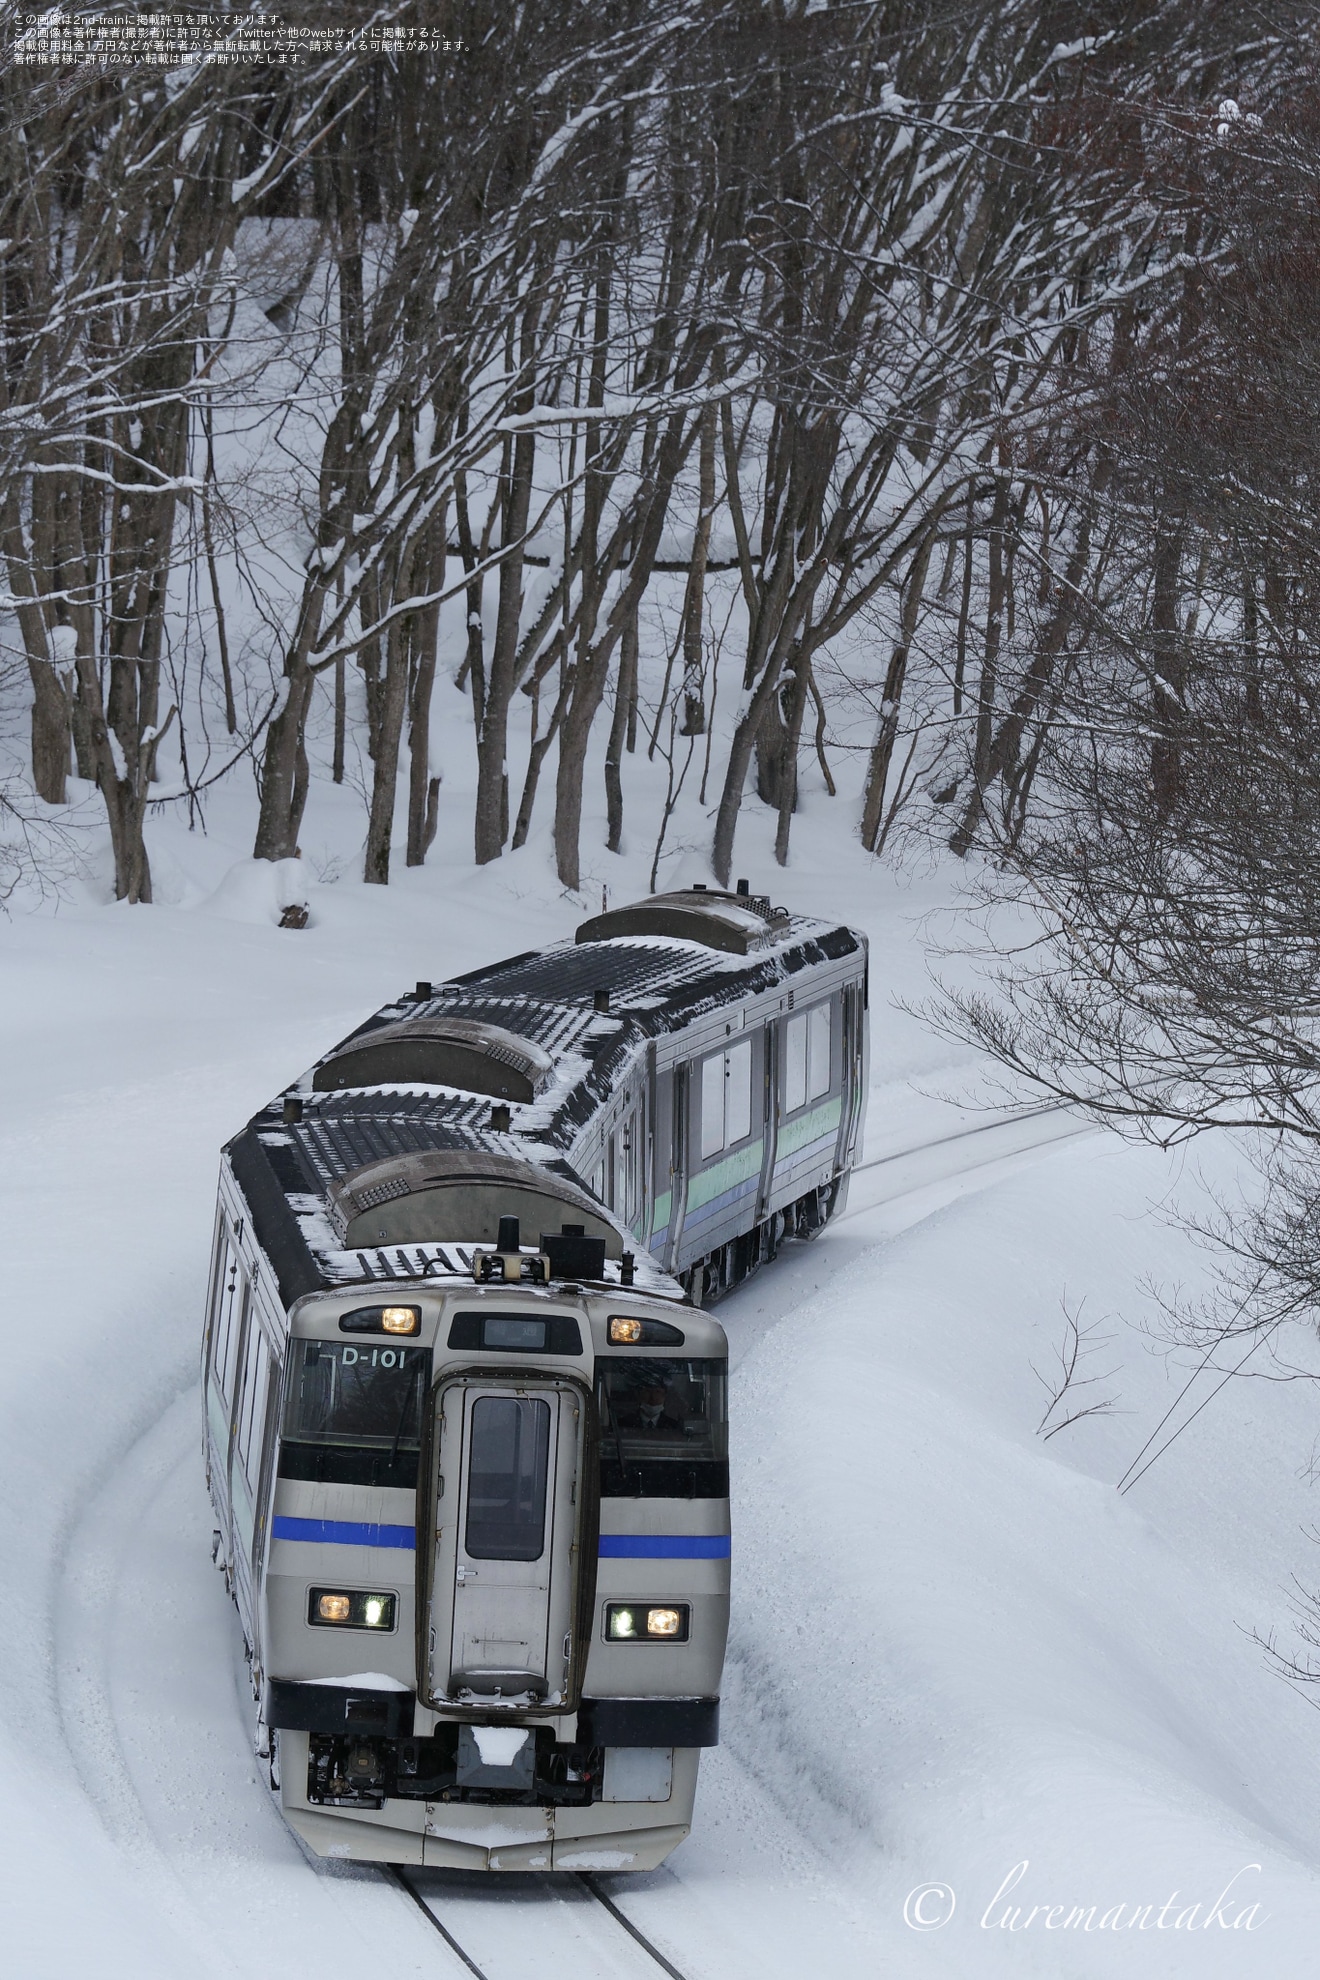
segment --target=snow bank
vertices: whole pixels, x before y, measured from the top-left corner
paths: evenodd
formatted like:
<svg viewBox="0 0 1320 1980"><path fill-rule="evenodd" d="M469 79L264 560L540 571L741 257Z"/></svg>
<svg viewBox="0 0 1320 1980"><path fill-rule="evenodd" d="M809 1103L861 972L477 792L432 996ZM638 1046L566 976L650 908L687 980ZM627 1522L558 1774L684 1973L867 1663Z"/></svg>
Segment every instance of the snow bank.
<svg viewBox="0 0 1320 1980"><path fill-rule="evenodd" d="M793 868L772 866L773 816L749 807L736 864L759 892L861 922L872 933L872 1155L897 1157L857 1178L850 1214L724 1303L734 1364L735 1620L720 1748L705 1758L694 1834L663 1871L620 1882L629 1910L695 1980L800 1980L800 1976L1227 1975L1309 1980L1320 1919L1315 1715L1266 1669L1249 1632L1285 1622L1291 1575L1313 1579L1312 1392L1306 1383L1231 1384L1125 1497L1114 1486L1176 1392L1185 1371L1153 1349L1143 1278L1195 1282L1200 1257L1152 1206L1197 1187L1170 1159L1098 1136L994 1157L1003 1143L945 1141L975 1118L939 1095L970 1092L980 1069L893 1004L924 987L927 913L949 898L943 876L907 883L867 862L815 797L795 824ZM150 823L152 856L175 863L179 904L132 911L84 901L3 924L0 1232L3 1584L11 1597L0 1669L0 1846L6 1971L27 1979L323 1976L326 1959L410 1976L437 1972L434 1934L374 1871L306 1859L267 1801L233 1615L209 1560L210 1517L200 1473L197 1353L218 1147L255 1108L390 995L567 934L584 912L644 893L653 840L623 861L593 850L580 899L554 882L546 835L480 873L467 862L469 791L456 744L432 860L383 889L352 882L363 817L351 792L315 785L299 861L275 867L240 858L247 812L217 788L205 837L172 814ZM1036 1433L1067 1300L1106 1331L1116 1409L1044 1441ZM290 899L311 899L312 924L296 936L274 925ZM1262 1913L1236 1930L1204 1919L1235 1876L1226 1914ZM1095 1926L1118 1905L1154 1908L1144 1927ZM708 878L696 846L677 849L665 872ZM540 1928L520 1913L521 1941L541 1963Z"/></svg>

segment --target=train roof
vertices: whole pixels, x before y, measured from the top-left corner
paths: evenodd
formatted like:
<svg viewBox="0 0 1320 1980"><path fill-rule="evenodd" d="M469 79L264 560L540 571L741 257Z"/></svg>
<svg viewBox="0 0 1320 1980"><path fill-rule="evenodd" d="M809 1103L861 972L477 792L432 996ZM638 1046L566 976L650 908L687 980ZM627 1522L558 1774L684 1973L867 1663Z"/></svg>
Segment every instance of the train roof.
<svg viewBox="0 0 1320 1980"><path fill-rule="evenodd" d="M553 1206L608 1240L606 1283L619 1283L621 1252L635 1244L566 1159L583 1128L609 1099L648 1039L680 1031L723 1007L767 992L811 966L865 953L864 938L845 926L789 913L762 897L696 888L620 907L582 923L573 941L521 954L444 983L426 983L375 1013L253 1118L226 1150L286 1304L309 1292L365 1282L470 1275L472 1243L490 1241L475 1227L403 1244L361 1244L366 1209L412 1191L452 1189L451 1203L473 1204L474 1190ZM635 1265L637 1290L677 1298L680 1288L640 1250Z"/></svg>

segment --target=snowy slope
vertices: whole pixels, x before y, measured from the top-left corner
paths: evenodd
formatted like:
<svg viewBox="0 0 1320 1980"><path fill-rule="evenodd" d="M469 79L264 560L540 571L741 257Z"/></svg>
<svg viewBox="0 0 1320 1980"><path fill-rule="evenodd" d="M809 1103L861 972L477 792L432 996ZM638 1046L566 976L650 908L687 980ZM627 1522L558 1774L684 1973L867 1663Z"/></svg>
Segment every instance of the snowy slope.
<svg viewBox="0 0 1320 1980"><path fill-rule="evenodd" d="M807 813L789 872L775 877L753 819L738 867L793 905L850 916L872 935L872 1156L942 1143L859 1174L847 1216L724 1304L735 1360L736 1598L722 1747L704 1762L696 1832L664 1871L616 1888L693 1980L832 1974L1311 1974L1320 1915L1314 1776L1320 1729L1306 1702L1268 1673L1249 1631L1286 1620L1289 1576L1312 1573L1311 1392L1306 1383L1234 1383L1126 1497L1113 1488L1184 1379L1143 1330L1154 1314L1143 1279L1195 1281L1201 1258L1151 1205L1199 1186L1169 1159L1046 1119L995 1137L943 1141L972 1118L940 1096L973 1086L978 1069L889 1003L923 985L922 911L946 898L943 880L901 887ZM457 786L430 867L381 890L250 867L216 804L210 838L158 825L152 851L174 905L126 911L92 899L0 924L0 1157L5 1645L0 1671L0 1875L6 1972L20 1977L324 1974L328 1966L434 1975L449 1957L401 1895L369 1871L307 1863L258 1784L236 1625L207 1556L210 1522L200 1472L196 1356L218 1145L257 1104L387 994L568 933L583 907L559 894L542 844L479 874L442 851L467 839ZM1043 1442L1035 1433L1066 1299L1104 1321L1118 1409ZM908 1894L939 1881L956 1895L952 1919L926 1931L903 1922ZM594 857L616 900L643 892L649 857ZM273 926L289 887L310 893L312 926L296 934ZM334 849L350 828L325 800L306 837ZM1068 1910L1122 1906L1118 1930L1064 1925ZM1226 1920L1259 1906L1236 1931L1199 1920L1237 1872ZM534 1906L524 1971L541 1971ZM948 1904L914 1899L918 1927Z"/></svg>

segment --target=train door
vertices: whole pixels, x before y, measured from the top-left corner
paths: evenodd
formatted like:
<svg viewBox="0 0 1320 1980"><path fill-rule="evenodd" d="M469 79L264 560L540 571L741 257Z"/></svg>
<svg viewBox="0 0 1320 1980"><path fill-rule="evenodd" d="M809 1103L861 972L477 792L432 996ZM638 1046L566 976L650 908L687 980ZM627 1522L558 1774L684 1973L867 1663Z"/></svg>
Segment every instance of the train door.
<svg viewBox="0 0 1320 1980"><path fill-rule="evenodd" d="M857 1147L857 1131L865 1106L865 1020L861 984L848 984L842 992L842 1076L843 1106L836 1163L840 1168L849 1167L860 1151Z"/></svg>
<svg viewBox="0 0 1320 1980"><path fill-rule="evenodd" d="M678 1064L672 1070L671 1125L669 1234L664 1260L668 1269L676 1271L685 1222L690 1140L688 1125L690 1074L687 1064Z"/></svg>
<svg viewBox="0 0 1320 1980"><path fill-rule="evenodd" d="M581 1506L588 1496L581 1488L586 1398L573 1385L549 1379L472 1376L449 1382L438 1391L434 1517L427 1658L430 1697L437 1702L468 1696L489 1701L523 1699L563 1706L570 1700L574 1662L574 1602Z"/></svg>
<svg viewBox="0 0 1320 1980"><path fill-rule="evenodd" d="M642 1175L643 1171L642 1108L635 1100L620 1119L611 1138L613 1186L609 1201L617 1217L636 1235L642 1216Z"/></svg>
<svg viewBox="0 0 1320 1980"><path fill-rule="evenodd" d="M238 1251L238 1230L231 1229L226 1218L218 1234L209 1330L206 1378L206 1411L209 1437L208 1463L216 1512L222 1519L222 1543L228 1558L232 1553L229 1475L231 1447L237 1424L242 1334L250 1297L250 1283Z"/></svg>
<svg viewBox="0 0 1320 1980"><path fill-rule="evenodd" d="M249 1642L255 1647L256 1619L252 1593L263 1537L257 1525L262 1463L267 1441L265 1434L272 1356L251 1297L246 1302L246 1327L243 1342L241 1381L236 1389L229 1473L229 1489L233 1526L231 1561L241 1614L248 1627Z"/></svg>

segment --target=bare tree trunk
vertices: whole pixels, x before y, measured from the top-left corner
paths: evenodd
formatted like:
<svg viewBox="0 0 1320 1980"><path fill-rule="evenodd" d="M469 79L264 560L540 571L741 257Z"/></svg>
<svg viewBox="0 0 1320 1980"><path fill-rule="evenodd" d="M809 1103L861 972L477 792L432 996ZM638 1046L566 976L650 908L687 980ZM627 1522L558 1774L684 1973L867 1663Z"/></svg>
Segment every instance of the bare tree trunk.
<svg viewBox="0 0 1320 1980"><path fill-rule="evenodd" d="M638 613L635 609L626 623L622 634L615 704L606 758L607 822L607 849L616 853L621 850L624 810L621 768L624 751L635 747L639 649Z"/></svg>
<svg viewBox="0 0 1320 1980"><path fill-rule="evenodd" d="M576 890L580 883L580 829L586 753L594 719L602 698L611 654L638 609L657 556L674 483L695 436L696 424L681 410L667 420L641 522L633 538L633 554L623 586L598 637L573 670L572 692L561 730L556 786L555 837L557 871L563 886Z"/></svg>
<svg viewBox="0 0 1320 1980"><path fill-rule="evenodd" d="M414 648L409 737L410 765L407 865L421 866L437 830L440 778L430 775L430 723L432 695L436 670L439 629L439 605L432 604L419 613ZM424 589L432 593L440 588L445 570L447 508L443 505L430 526L428 555L423 561Z"/></svg>
<svg viewBox="0 0 1320 1980"><path fill-rule="evenodd" d="M379 720L364 864L364 881L376 884L388 884L392 834L403 723L407 704L410 664L411 616L393 621L386 637L386 666L379 699Z"/></svg>
<svg viewBox="0 0 1320 1980"><path fill-rule="evenodd" d="M585 434L582 526L580 534L581 587L576 658L566 672L570 693L560 724L554 829L557 869L563 885L575 889L579 884L579 838L586 741L604 685L605 671L601 667L599 690L595 682L596 656L593 644L604 585L599 564L599 535L606 485L602 464L603 440L599 418L588 423ZM611 269L608 243L598 250L587 400L588 408L599 408L603 402L611 320Z"/></svg>
<svg viewBox="0 0 1320 1980"><path fill-rule="evenodd" d="M529 521L536 448L535 434L521 428L506 449L507 464L501 501L502 543L509 548L499 567L499 591L495 632L477 745L478 779L474 824L476 864L484 864L499 857L508 838L508 797L507 752L509 707L517 685L516 672L523 593L524 541ZM520 358L521 382L513 403L514 412L526 412L533 402L535 387L532 364L539 305L532 305L524 312Z"/></svg>
<svg viewBox="0 0 1320 1980"><path fill-rule="evenodd" d="M305 586L295 637L286 654L282 700L267 727L260 782L260 805L253 857L277 860L295 856L307 785L305 725L314 679L308 658L318 629L324 600L321 580L309 578Z"/></svg>
<svg viewBox="0 0 1320 1980"><path fill-rule="evenodd" d="M795 649L789 666L790 678L783 730L783 752L778 774L779 796L775 851L776 862L782 866L787 865L792 816L797 807L798 785L798 754L811 677L811 652L809 636L804 636Z"/></svg>
<svg viewBox="0 0 1320 1980"><path fill-rule="evenodd" d="M680 733L693 736L705 733L706 715L703 698L702 642L705 583L715 499L715 453L717 408L712 404L702 413L699 453L699 509L683 606L684 712Z"/></svg>
<svg viewBox="0 0 1320 1980"><path fill-rule="evenodd" d="M31 719L31 759L34 788L46 802L60 806L66 801L70 734L69 699L54 667L48 662L30 659L28 665L34 691Z"/></svg>
<svg viewBox="0 0 1320 1980"><path fill-rule="evenodd" d="M1156 807L1163 818L1171 816L1182 791L1182 766L1177 732L1182 725L1186 667L1177 611L1183 540L1183 520L1161 508L1157 510L1153 564L1152 641L1155 676L1151 707L1156 735L1151 746L1151 778Z"/></svg>
<svg viewBox="0 0 1320 1980"><path fill-rule="evenodd" d="M1081 588L1091 561L1093 510L1086 509L1078 522L1062 585L1057 588L1053 610L1037 642L1032 661L986 756L983 782L976 782L963 819L950 840L951 849L960 856L969 850L982 817L989 788L997 778L1006 780L1009 806L1015 803L1023 819L1034 766L1024 780L1015 775L1028 725L1035 718L1049 690L1077 616ZM1032 753L1038 761L1038 745Z"/></svg>
<svg viewBox="0 0 1320 1980"><path fill-rule="evenodd" d="M998 681L998 661L1003 629L1004 603L1004 536L1009 514L1009 493L1004 477L997 482L989 528L987 613L977 700L977 713L972 766L972 791L961 822L950 837L950 848L961 857L969 850L984 807L984 798L991 774L991 760Z"/></svg>
<svg viewBox="0 0 1320 1980"><path fill-rule="evenodd" d="M962 577L957 628L953 688L953 713L956 719L962 712L964 693L968 630L970 618L973 575L974 535L973 531L975 495L973 489L969 487L967 495L967 515L963 541Z"/></svg>
<svg viewBox="0 0 1320 1980"><path fill-rule="evenodd" d="M203 413L206 454L205 478L201 501L201 510L204 547L216 624L217 640L222 677L227 732L232 736L238 730L227 634L226 617L215 555L211 516L212 491L216 482L211 405L208 398Z"/></svg>
<svg viewBox="0 0 1320 1980"><path fill-rule="evenodd" d="M333 694L334 706L334 723L332 769L332 781L339 786L343 784L345 769L346 728L346 665L345 658L341 653L335 661Z"/></svg>
<svg viewBox="0 0 1320 1980"><path fill-rule="evenodd" d="M874 853L884 813L886 789L894 745L897 737L908 661L935 538L934 525L914 560L903 595L898 638L892 652L884 684L877 737L871 752L862 813L861 838L865 850Z"/></svg>
<svg viewBox="0 0 1320 1980"><path fill-rule="evenodd" d="M543 765L551 745L559 734L571 689L571 671L564 666L561 672L556 702L550 721L544 733L533 737L525 779L512 840L513 850L526 843Z"/></svg>

